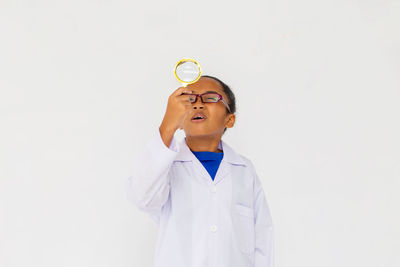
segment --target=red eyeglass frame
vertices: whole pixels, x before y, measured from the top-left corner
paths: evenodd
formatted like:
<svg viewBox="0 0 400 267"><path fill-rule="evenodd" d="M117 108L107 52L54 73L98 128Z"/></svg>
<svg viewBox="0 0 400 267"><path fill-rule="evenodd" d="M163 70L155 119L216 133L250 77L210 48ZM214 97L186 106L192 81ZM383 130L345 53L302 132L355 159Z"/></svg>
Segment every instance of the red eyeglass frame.
<svg viewBox="0 0 400 267"><path fill-rule="evenodd" d="M228 109L229 113L231 112L229 106L224 99L223 96L218 93L214 92L216 93L207 92L207 93L200 94L186 93L181 93L181 95L191 95L195 96L195 101L190 103L196 103L197 101L197 97L201 97L200 98L202 102L203 103L217 103L220 99L223 102L227 109ZM203 95L207 95L205 94L214 94L218 95L219 98L217 102L204 102L202 98Z"/></svg>

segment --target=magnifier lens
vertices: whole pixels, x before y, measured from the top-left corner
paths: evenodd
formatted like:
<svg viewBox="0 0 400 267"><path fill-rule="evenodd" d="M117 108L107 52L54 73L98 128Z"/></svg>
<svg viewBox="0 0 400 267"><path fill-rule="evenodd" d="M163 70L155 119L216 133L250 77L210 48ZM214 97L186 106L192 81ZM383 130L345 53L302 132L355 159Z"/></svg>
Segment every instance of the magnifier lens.
<svg viewBox="0 0 400 267"><path fill-rule="evenodd" d="M200 70L198 65L194 62L190 61L183 61L183 62L179 64L176 68L176 74L179 79L185 82L189 83L197 79L200 74Z"/></svg>

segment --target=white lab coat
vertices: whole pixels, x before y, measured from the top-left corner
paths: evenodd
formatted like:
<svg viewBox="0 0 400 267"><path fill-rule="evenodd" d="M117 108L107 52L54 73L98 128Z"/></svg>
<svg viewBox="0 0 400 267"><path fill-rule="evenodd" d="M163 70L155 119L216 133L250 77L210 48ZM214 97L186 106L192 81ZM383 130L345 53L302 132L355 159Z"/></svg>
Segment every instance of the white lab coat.
<svg viewBox="0 0 400 267"><path fill-rule="evenodd" d="M145 149L133 162L132 174L128 179L128 197L141 210L145 212L157 223L159 228L154 261L154 267L274 267L274 257L273 225L268 205L260 181L250 160L234 151L231 147L221 140L218 147L225 152L215 177L214 181L201 163L187 146L185 138L178 144L174 136L169 148L163 143L159 128L148 143Z"/></svg>

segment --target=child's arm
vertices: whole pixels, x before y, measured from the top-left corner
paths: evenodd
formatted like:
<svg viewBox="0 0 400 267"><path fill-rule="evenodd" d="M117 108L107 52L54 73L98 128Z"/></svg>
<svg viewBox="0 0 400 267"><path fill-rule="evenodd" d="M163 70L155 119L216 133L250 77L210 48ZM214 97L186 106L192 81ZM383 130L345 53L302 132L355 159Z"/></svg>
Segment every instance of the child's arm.
<svg viewBox="0 0 400 267"><path fill-rule="evenodd" d="M181 95L187 89L180 87L169 96L167 109L162 122L156 133L151 139L141 154L137 156L133 162L132 173L128 178L127 191L128 197L139 209L148 213L157 223L159 220L159 215L162 208L168 199L170 188L170 177L169 172L173 162L178 153L174 136L175 131L180 128L191 109L191 104L187 95Z"/></svg>
<svg viewBox="0 0 400 267"><path fill-rule="evenodd" d="M263 188L259 179L259 178L254 170L255 177L254 192L255 225L255 267L274 267L274 241L273 224L270 212Z"/></svg>
<svg viewBox="0 0 400 267"><path fill-rule="evenodd" d="M160 130L158 128L156 135L151 138L145 149L134 161L132 170L132 174L128 179L128 198L141 210L147 212L151 215L157 215L168 198L170 186L168 173L177 154L176 142L174 137L172 137L170 148L166 146L161 136Z"/></svg>

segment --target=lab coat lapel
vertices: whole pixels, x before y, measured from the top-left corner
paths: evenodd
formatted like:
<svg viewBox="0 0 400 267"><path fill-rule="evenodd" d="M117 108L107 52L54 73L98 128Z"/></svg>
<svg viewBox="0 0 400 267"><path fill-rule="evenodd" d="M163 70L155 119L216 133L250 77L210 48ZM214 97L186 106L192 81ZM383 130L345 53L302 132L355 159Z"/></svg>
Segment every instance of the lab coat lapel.
<svg viewBox="0 0 400 267"><path fill-rule="evenodd" d="M192 165L196 172L196 174L200 175L205 180L207 184L216 184L220 182L224 178L232 171L232 165L241 165L246 166L246 164L242 158L226 143L221 139L219 143L218 148L222 150L224 154L219 167L213 182L210 175L202 164L193 153L188 146L186 142L186 137L181 140L179 144L179 151L174 161L182 161Z"/></svg>

